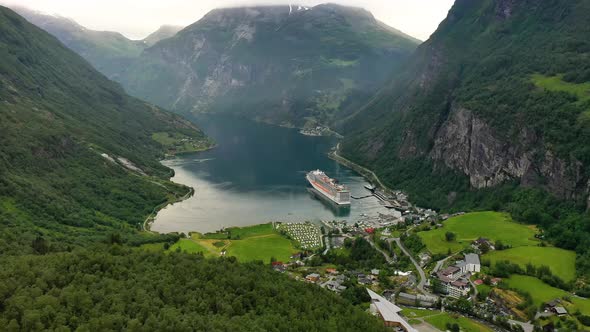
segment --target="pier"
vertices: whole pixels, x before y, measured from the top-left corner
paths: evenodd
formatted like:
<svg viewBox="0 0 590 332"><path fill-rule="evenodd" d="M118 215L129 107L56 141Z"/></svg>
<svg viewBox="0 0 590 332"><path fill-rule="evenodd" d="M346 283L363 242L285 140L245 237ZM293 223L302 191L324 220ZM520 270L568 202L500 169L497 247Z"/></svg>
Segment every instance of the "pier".
<svg viewBox="0 0 590 332"><path fill-rule="evenodd" d="M372 194L368 194L370 195L362 196L355 196L351 195L351 198L354 199L358 200L363 199L369 198L375 196Z"/></svg>

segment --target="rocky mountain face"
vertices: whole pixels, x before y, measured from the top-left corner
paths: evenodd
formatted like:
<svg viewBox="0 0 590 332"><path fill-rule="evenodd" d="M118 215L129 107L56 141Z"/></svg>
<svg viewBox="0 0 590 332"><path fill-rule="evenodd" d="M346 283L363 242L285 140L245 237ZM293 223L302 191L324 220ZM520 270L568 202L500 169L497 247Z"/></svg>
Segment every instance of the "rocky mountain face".
<svg viewBox="0 0 590 332"><path fill-rule="evenodd" d="M418 41L381 23L365 10L329 4L310 8L298 6L282 6L218 9L211 12L199 21L181 31L172 38L165 39L144 51L137 61L121 74L120 81L131 94L178 112L230 112L263 121L288 126L301 126L318 123L331 123L358 108L391 76L399 62L407 58L417 45Z"/></svg>
<svg viewBox="0 0 590 332"><path fill-rule="evenodd" d="M585 201L589 192L590 142L590 41L587 37L590 33L586 18L590 15L590 3L583 1L498 0L484 1L457 0L446 19L428 41L421 45L403 71L364 108L351 116L343 127L348 136L343 146L343 153L362 164L372 165L393 184L404 186L417 172L416 164L427 165L420 174L429 177L438 177L442 174L467 177L471 189L494 188L503 184L516 182L522 187L543 188L560 198ZM456 194L458 180L446 187L448 194ZM442 178L431 182L441 184Z"/></svg>

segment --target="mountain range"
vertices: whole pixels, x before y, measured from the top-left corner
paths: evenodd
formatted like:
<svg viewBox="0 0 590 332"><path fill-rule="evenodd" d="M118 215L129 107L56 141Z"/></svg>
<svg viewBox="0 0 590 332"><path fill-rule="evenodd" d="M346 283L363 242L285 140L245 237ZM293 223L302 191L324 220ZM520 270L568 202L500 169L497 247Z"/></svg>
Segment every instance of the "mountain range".
<svg viewBox="0 0 590 332"><path fill-rule="evenodd" d="M81 25L69 18L41 13L21 6L15 6L11 8L35 25L55 36L65 45L83 57L99 71L111 79L118 77L122 69L126 67L146 49L161 40L172 36L182 29L182 27L165 25L142 40L131 40L117 32L91 30Z"/></svg>
<svg viewBox="0 0 590 332"><path fill-rule="evenodd" d="M172 37L162 41L145 50L137 60L121 74L120 81L131 94L180 113L197 112L227 112L275 124L300 127L310 124L330 124L359 107L393 74L396 66L414 50L418 41L379 22L368 12L362 9L328 4L311 7L279 6L217 9Z"/></svg>
<svg viewBox="0 0 590 332"><path fill-rule="evenodd" d="M40 14L21 8L15 9L33 23L53 34L67 46L84 57L100 71L123 85L130 94L179 113L204 112L208 113L227 112L270 123L298 127L334 124L360 107L394 74L400 62L406 59L416 47L419 41L378 21L368 12L363 9L330 4L312 7L292 6L271 6L216 9L187 28L165 26L142 41L131 41L117 33L92 31L82 27L72 20Z"/></svg>

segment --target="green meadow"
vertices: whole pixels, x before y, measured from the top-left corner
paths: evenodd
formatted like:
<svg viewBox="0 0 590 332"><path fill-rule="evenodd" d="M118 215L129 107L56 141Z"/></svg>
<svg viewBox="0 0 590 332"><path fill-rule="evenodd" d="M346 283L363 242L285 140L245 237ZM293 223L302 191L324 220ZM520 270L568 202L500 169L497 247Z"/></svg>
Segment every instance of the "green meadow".
<svg viewBox="0 0 590 332"><path fill-rule="evenodd" d="M569 298L570 302L563 300L562 305L567 309L569 313L574 313L578 310L585 315L590 315L590 300L576 297L565 291L548 285L536 278L528 276L514 275L509 278L504 280L508 287L514 289L529 293L531 296L535 305L539 306L543 303L556 299L562 299L565 297Z"/></svg>
<svg viewBox="0 0 590 332"><path fill-rule="evenodd" d="M575 264L576 257L575 252L553 247L523 246L500 251L492 251L485 255L483 259L489 259L493 265L497 262L506 260L519 265L523 268L529 263L538 268L543 265L547 266L551 269L552 273L567 282L575 279L576 275Z"/></svg>
<svg viewBox="0 0 590 332"><path fill-rule="evenodd" d="M277 234L265 235L252 237L241 240L233 240L227 248L227 256L236 256L240 262L248 261L261 260L268 263L272 257L276 258L279 261L287 262L290 260L290 256L297 251L293 246L291 241Z"/></svg>
<svg viewBox="0 0 590 332"><path fill-rule="evenodd" d="M451 218L444 222L442 228L418 233L426 247L431 253L438 254L446 254L449 250L452 252L457 252L470 246L472 241L480 237L484 237L494 241L502 241L505 245L509 245L513 247L537 245L538 241L534 237L537 230L533 227L514 222L507 214L496 212L475 212ZM445 235L448 231L456 234L456 240L451 242L447 241Z"/></svg>
<svg viewBox="0 0 590 332"><path fill-rule="evenodd" d="M447 324L458 324L462 332L492 332L493 330L486 326L480 323L465 317L460 316L456 317L456 318L447 313L436 315L423 319L428 323L432 325L438 329L442 331L447 331Z"/></svg>
<svg viewBox="0 0 590 332"><path fill-rule="evenodd" d="M210 233L203 235L196 233L192 233L190 239L182 239L170 247L169 251L174 251L178 248L189 253L196 253L201 252L207 257L220 257L223 251L226 251L226 256L235 256L239 261L244 262L260 260L266 263L270 262L271 258L286 262L290 261L290 256L298 251L293 242L284 237L274 230L272 224L263 224L253 226L240 228L236 227L226 229L225 232Z"/></svg>
<svg viewBox="0 0 590 332"><path fill-rule="evenodd" d="M565 92L576 96L579 100L583 101L590 100L590 83L578 84L564 81L562 75L552 76L546 76L538 74L532 75L532 80L535 85L541 88L551 91Z"/></svg>
<svg viewBox="0 0 590 332"><path fill-rule="evenodd" d="M203 253L203 255L210 257L214 256L212 252L200 243L192 239L181 239L170 247L169 251L173 252L179 250L183 252L194 253Z"/></svg>

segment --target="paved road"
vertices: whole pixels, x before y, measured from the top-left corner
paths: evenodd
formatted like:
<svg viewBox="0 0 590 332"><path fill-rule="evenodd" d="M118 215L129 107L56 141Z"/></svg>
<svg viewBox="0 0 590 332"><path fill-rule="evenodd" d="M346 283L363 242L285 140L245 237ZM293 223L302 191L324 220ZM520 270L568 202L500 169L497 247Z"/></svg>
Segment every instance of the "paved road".
<svg viewBox="0 0 590 332"><path fill-rule="evenodd" d="M529 323L525 323L513 320L508 320L509 323L513 324L517 324L523 327L524 331L527 332L533 332L535 326Z"/></svg>
<svg viewBox="0 0 590 332"><path fill-rule="evenodd" d="M451 255L441 260L437 261L436 265L433 271L433 273L434 273L438 272L443 265L446 261L454 256L455 255Z"/></svg>
<svg viewBox="0 0 590 332"><path fill-rule="evenodd" d="M365 239L369 242L372 247L378 251L384 256L386 260L390 265L395 263L395 260L389 256L386 252L377 246L372 240L370 236L366 236Z"/></svg>
<svg viewBox="0 0 590 332"><path fill-rule="evenodd" d="M426 276L424 271L417 262L414 258L409 252L403 245L400 239L401 238L393 238L388 240L389 242L394 241L395 241L399 248L401 249L404 254L408 256L416 268L419 274L420 278L420 280L418 284L417 289L426 295L434 295L424 290L424 286L426 282Z"/></svg>
<svg viewBox="0 0 590 332"><path fill-rule="evenodd" d="M477 287L469 277L469 282L474 290L473 299L474 304L477 301L478 291Z"/></svg>
<svg viewBox="0 0 590 332"><path fill-rule="evenodd" d="M323 240L326 248L325 250L322 254L322 255L326 255L330 249L330 238L327 236L323 236Z"/></svg>

